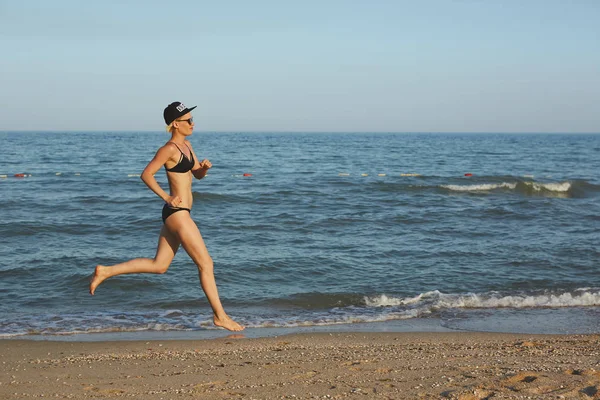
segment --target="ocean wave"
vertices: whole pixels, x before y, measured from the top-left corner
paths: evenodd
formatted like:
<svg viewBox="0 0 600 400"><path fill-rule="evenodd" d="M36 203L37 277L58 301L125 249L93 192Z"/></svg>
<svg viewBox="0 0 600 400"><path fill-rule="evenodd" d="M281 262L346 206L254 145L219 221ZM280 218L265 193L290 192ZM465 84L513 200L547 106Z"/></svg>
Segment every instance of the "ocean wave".
<svg viewBox="0 0 600 400"><path fill-rule="evenodd" d="M541 191L545 190L553 192L568 192L571 187L571 182L553 183L546 183L526 182L522 183L532 188L536 191Z"/></svg>
<svg viewBox="0 0 600 400"><path fill-rule="evenodd" d="M138 332L212 331L222 329L215 326L211 318L198 319L196 315L170 315L172 322L147 322L139 321L135 322L115 321L108 317L102 322L97 321L92 327L84 318L80 320L72 316L69 324L64 325L57 321L51 321L46 318L41 318L37 321L17 322L11 323L11 329L0 326L0 338L11 338L21 336L62 336L86 334ZM308 315L298 316L263 317L264 316L236 317L236 320L247 328L289 328L329 326L364 323L374 323L423 317L430 313L429 311L415 310L404 310L395 312L377 313L364 313L338 310L333 312L312 313ZM47 326L52 322L54 326Z"/></svg>
<svg viewBox="0 0 600 400"><path fill-rule="evenodd" d="M412 310L406 310L401 312L397 312L376 314L366 314L321 316L309 319L304 319L300 318L284 320L249 321L244 325L249 328L287 328L308 327L329 326L351 324L374 323L417 318L429 315L430 311Z"/></svg>
<svg viewBox="0 0 600 400"><path fill-rule="evenodd" d="M590 185L586 185L585 182L578 185L576 190L573 191L575 183L569 181L550 183L546 183L531 181L520 181L518 182L482 183L463 185L454 184L440 185L439 188L457 192L487 192L503 190L513 191L523 195L538 196L561 197L569 197L573 195L582 195Z"/></svg>
<svg viewBox="0 0 600 400"><path fill-rule="evenodd" d="M493 293L481 294L445 294L438 291L431 291L412 297L389 297L385 295L370 297L364 297L365 304L369 307L391 307L420 305L438 311L442 309L465 308L536 308L559 307L600 306L600 292L589 289L578 289L573 292L538 294L502 295Z"/></svg>
<svg viewBox="0 0 600 400"><path fill-rule="evenodd" d="M517 185L516 183L504 183L506 182L498 184L485 184L463 185L441 185L440 187L450 190L455 191L489 191L502 188L515 189Z"/></svg>
<svg viewBox="0 0 600 400"><path fill-rule="evenodd" d="M156 323L150 323L131 327L127 326L111 326L87 328L73 328L69 329L53 328L46 327L42 328L30 328L25 331L10 333L0 333L0 338L12 338L22 336L48 335L55 336L65 336L81 334L115 333L132 332L161 331L165 332L182 331L188 331L193 329L191 328L180 325L172 325Z"/></svg>
<svg viewBox="0 0 600 400"><path fill-rule="evenodd" d="M381 294L373 296L353 296L341 294L345 301L341 303L328 299L327 304L320 308L313 308L285 310L266 306L254 309L251 313L233 312L237 321L250 328L289 328L334 326L348 324L377 323L389 321L436 317L442 317L446 311L458 310L497 309L538 309L600 306L600 288L583 288L577 290L561 292L515 293L502 294L493 292L485 293L446 294L436 290L406 297ZM15 315L6 317L0 324L0 338L8 338L25 335L45 335L58 336L78 334L160 331L199 331L219 329L215 327L210 316L198 313L195 309L170 309L143 312L56 314L29 316Z"/></svg>

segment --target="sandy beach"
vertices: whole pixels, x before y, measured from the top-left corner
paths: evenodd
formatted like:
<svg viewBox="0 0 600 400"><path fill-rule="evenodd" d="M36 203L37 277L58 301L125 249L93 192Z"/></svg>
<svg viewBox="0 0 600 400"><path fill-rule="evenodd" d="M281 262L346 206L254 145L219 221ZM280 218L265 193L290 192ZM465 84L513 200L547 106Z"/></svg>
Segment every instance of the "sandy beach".
<svg viewBox="0 0 600 400"><path fill-rule="evenodd" d="M69 342L10 340L0 341L0 399L45 398L117 398L164 399L187 398L216 399L346 398L350 397L395 399L600 399L600 335L576 335L570 336L472 333L327 333L323 334L304 334L254 339L232 336L215 340Z"/></svg>

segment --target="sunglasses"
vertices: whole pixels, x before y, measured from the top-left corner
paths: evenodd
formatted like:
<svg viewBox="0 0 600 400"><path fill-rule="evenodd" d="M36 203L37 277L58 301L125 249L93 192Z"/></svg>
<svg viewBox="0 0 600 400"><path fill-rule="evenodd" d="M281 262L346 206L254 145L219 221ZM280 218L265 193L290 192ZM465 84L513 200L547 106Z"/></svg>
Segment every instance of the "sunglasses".
<svg viewBox="0 0 600 400"><path fill-rule="evenodd" d="M177 120L175 121L184 122L188 122L189 125L192 125L193 123L193 117L188 118L190 119L182 120Z"/></svg>

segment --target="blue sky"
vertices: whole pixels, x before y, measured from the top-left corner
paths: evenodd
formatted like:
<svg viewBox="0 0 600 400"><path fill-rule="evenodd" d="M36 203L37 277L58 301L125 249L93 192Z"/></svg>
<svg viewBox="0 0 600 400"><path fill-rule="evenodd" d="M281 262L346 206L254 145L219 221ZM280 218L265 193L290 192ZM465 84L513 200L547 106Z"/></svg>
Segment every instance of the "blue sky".
<svg viewBox="0 0 600 400"><path fill-rule="evenodd" d="M135 1L0 0L0 130L163 130L162 109L173 100L199 106L194 113L198 131L526 132L600 132L600 0L455 0L391 1L377 0L263 1Z"/></svg>

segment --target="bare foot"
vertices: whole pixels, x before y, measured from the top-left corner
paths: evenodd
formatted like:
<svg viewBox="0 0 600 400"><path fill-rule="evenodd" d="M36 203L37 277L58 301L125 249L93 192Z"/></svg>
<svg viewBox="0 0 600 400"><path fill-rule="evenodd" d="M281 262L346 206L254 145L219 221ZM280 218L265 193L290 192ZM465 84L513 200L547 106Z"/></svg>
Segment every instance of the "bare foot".
<svg viewBox="0 0 600 400"><path fill-rule="evenodd" d="M230 317L226 316L223 318L218 318L214 315L213 321L215 325L226 329L232 331L241 331L245 329L245 328L236 322L231 319Z"/></svg>
<svg viewBox="0 0 600 400"><path fill-rule="evenodd" d="M103 273L105 267L101 265L97 265L95 269L94 275L90 278L90 282L89 291L91 295L94 295L94 293L97 287L101 283L107 278L106 274Z"/></svg>

